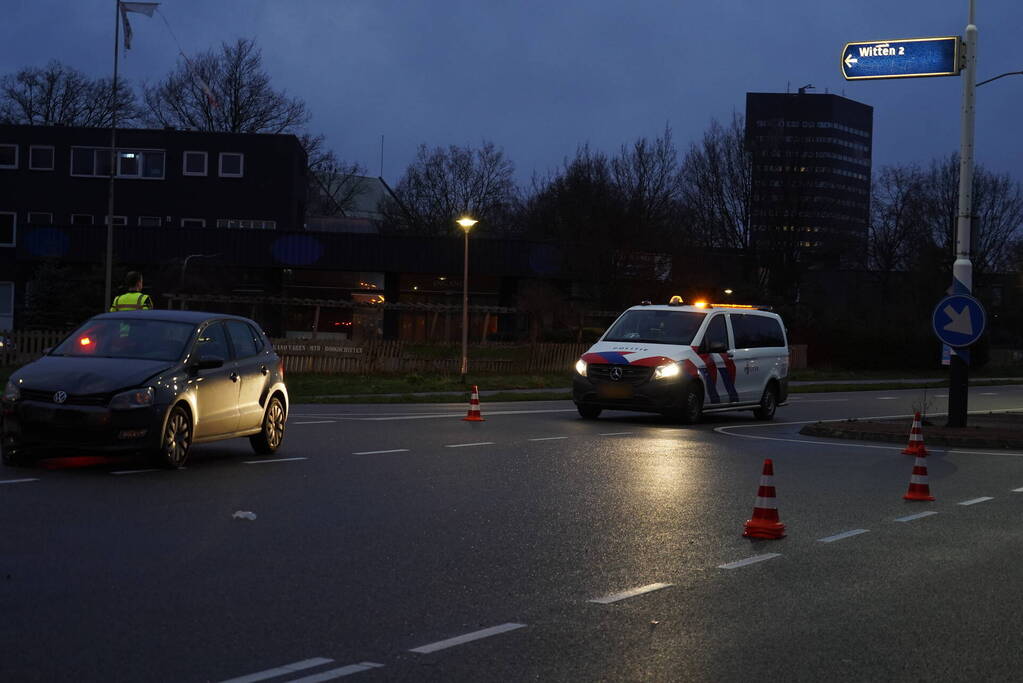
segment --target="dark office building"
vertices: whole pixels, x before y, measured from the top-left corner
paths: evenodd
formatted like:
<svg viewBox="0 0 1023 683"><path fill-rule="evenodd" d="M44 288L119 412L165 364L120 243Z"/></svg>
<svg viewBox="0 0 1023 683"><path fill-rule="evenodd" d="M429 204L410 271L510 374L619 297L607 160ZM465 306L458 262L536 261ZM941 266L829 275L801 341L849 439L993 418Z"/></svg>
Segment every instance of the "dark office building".
<svg viewBox="0 0 1023 683"><path fill-rule="evenodd" d="M751 198L751 225L754 244L760 252L789 251L808 267L853 267L863 265L869 224L872 140L872 107L834 94L747 93L746 118L747 140L752 156Z"/></svg>

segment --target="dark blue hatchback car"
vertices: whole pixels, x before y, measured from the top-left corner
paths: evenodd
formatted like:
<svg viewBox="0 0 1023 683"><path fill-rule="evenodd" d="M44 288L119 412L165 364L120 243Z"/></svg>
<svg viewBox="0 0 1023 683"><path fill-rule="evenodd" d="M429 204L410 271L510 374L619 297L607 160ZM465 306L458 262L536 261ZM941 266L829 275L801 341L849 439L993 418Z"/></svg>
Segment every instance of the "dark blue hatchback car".
<svg viewBox="0 0 1023 683"><path fill-rule="evenodd" d="M258 325L244 317L188 311L153 310L100 314L87 321L44 356L12 373L0 400L0 453L5 464L24 464L51 450L142 451L153 455L168 467L181 467L187 460L191 444L247 436L257 454L274 454L282 443L289 406L282 362Z"/></svg>

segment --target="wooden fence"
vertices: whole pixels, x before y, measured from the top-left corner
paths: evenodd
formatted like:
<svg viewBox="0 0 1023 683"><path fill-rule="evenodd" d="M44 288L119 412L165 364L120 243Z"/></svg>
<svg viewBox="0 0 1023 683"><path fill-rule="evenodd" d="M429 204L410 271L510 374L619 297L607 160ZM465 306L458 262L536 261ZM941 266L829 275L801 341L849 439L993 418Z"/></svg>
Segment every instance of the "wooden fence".
<svg viewBox="0 0 1023 683"><path fill-rule="evenodd" d="M48 331L16 331L6 332L0 331L0 366L20 365L31 361L43 355L43 351L59 343L68 333L67 331Z"/></svg>

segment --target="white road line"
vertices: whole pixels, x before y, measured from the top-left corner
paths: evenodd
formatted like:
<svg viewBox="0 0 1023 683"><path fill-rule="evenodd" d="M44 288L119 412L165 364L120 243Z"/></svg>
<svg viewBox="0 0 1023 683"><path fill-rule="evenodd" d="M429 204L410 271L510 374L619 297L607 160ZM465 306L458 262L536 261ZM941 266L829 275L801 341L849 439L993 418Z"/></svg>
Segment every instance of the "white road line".
<svg viewBox="0 0 1023 683"><path fill-rule="evenodd" d="M988 396L999 395L999 392L979 392L978 395L983 395Z"/></svg>
<svg viewBox="0 0 1023 683"><path fill-rule="evenodd" d="M939 398L937 399L944 398L948 398L948 395L943 395L939 394L934 397L935 398Z"/></svg>
<svg viewBox="0 0 1023 683"><path fill-rule="evenodd" d="M0 480L0 484L11 484L24 483L36 481L40 481L36 478L26 478L24 479L4 480Z"/></svg>
<svg viewBox="0 0 1023 683"><path fill-rule="evenodd" d="M112 475L127 475L150 472L163 471L159 469L153 468L147 469L124 470L112 471L109 473Z"/></svg>
<svg viewBox="0 0 1023 683"><path fill-rule="evenodd" d="M669 587L675 585L670 583L655 583L603 597L589 600L588 602L602 604L608 604L654 591Z"/></svg>
<svg viewBox="0 0 1023 683"><path fill-rule="evenodd" d="M296 425L319 424L331 423L335 423L337 420L322 420L318 421L309 421L295 422L291 422L288 424Z"/></svg>
<svg viewBox="0 0 1023 683"><path fill-rule="evenodd" d="M830 536L818 539L818 542L829 543L865 533L870 531L866 529L855 529Z"/></svg>
<svg viewBox="0 0 1023 683"><path fill-rule="evenodd" d="M790 396L788 400L789 402L798 403L820 403L843 402L847 402L851 399L813 399L795 398Z"/></svg>
<svg viewBox="0 0 1023 683"><path fill-rule="evenodd" d="M605 433L601 433L598 435L603 436L607 436L626 435L630 435L634 433L634 432L629 431L627 432L619 432Z"/></svg>
<svg viewBox="0 0 1023 683"><path fill-rule="evenodd" d="M1023 492L1023 487L1019 488L1012 489L1012 492ZM0 483L4 483L5 482L0 482ZM22 481L24 481L23 479Z"/></svg>
<svg viewBox="0 0 1023 683"><path fill-rule="evenodd" d="M475 446L490 445L494 445L495 442L478 442L474 443L452 444L445 445L445 447L450 448L471 447Z"/></svg>
<svg viewBox="0 0 1023 683"><path fill-rule="evenodd" d="M926 517L938 514L938 512L934 511L927 511L918 513L894 519L895 522L908 522L912 521Z"/></svg>
<svg viewBox="0 0 1023 683"><path fill-rule="evenodd" d="M877 400L895 400L900 397L890 396L884 396L880 397L876 397Z"/></svg>
<svg viewBox="0 0 1023 683"><path fill-rule="evenodd" d="M383 668L383 664L372 662L362 662L360 663L338 668L296 679L289 680L288 683L316 683L331 680L376 668Z"/></svg>
<svg viewBox="0 0 1023 683"><path fill-rule="evenodd" d="M533 438L528 439L528 441L540 441L557 440L561 440L569 438L566 436L559 436L555 437L551 437Z"/></svg>
<svg viewBox="0 0 1023 683"><path fill-rule="evenodd" d="M980 497L960 502L959 505L963 506L967 506L976 504L992 500L995 498L987 496L989 497Z"/></svg>
<svg viewBox="0 0 1023 683"><path fill-rule="evenodd" d="M410 449L392 449L388 450L367 451L357 452L353 452L353 455L364 455L385 454L403 452L408 452Z"/></svg>
<svg viewBox="0 0 1023 683"><path fill-rule="evenodd" d="M501 625L458 636L426 645L411 649L410 651L422 654L426 654L503 633L525 627L525 624L515 623L507 623Z"/></svg>
<svg viewBox="0 0 1023 683"><path fill-rule="evenodd" d="M370 421L414 420L419 419L448 418L456 417L463 418L464 413L458 413L436 414L411 415L382 417L374 417L352 418L357 420ZM548 413L577 412L575 408L569 409L529 410L483 411L484 416L505 415L535 414Z"/></svg>
<svg viewBox="0 0 1023 683"><path fill-rule="evenodd" d="M335 661L333 659L318 657L297 662L243 676L222 681L219 683L253 683L311 668L312 668Z"/></svg>
<svg viewBox="0 0 1023 683"><path fill-rule="evenodd" d="M768 553L765 554L754 556L741 560L724 564L718 566L719 569L733 569L738 568L768 560L781 556L779 553Z"/></svg>
<svg viewBox="0 0 1023 683"><path fill-rule="evenodd" d="M288 458L266 459L258 460L242 461L246 464L263 464L268 463L287 462L303 460L308 459L305 457L291 457L293 458Z"/></svg>

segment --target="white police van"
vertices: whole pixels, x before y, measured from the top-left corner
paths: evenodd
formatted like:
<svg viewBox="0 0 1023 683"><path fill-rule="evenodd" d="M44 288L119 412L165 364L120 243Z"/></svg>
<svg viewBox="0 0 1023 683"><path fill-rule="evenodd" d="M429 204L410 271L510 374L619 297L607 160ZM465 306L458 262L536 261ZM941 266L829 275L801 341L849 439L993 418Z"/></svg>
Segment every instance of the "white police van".
<svg viewBox="0 0 1023 683"><path fill-rule="evenodd" d="M772 420L776 407L787 401L789 354L786 331L779 315L759 307L697 302L686 306L677 295L666 305L643 304L627 309L576 363L573 384L573 399L582 418L596 419L604 409L657 412L687 424L698 421L702 413L751 408L758 419Z"/></svg>

